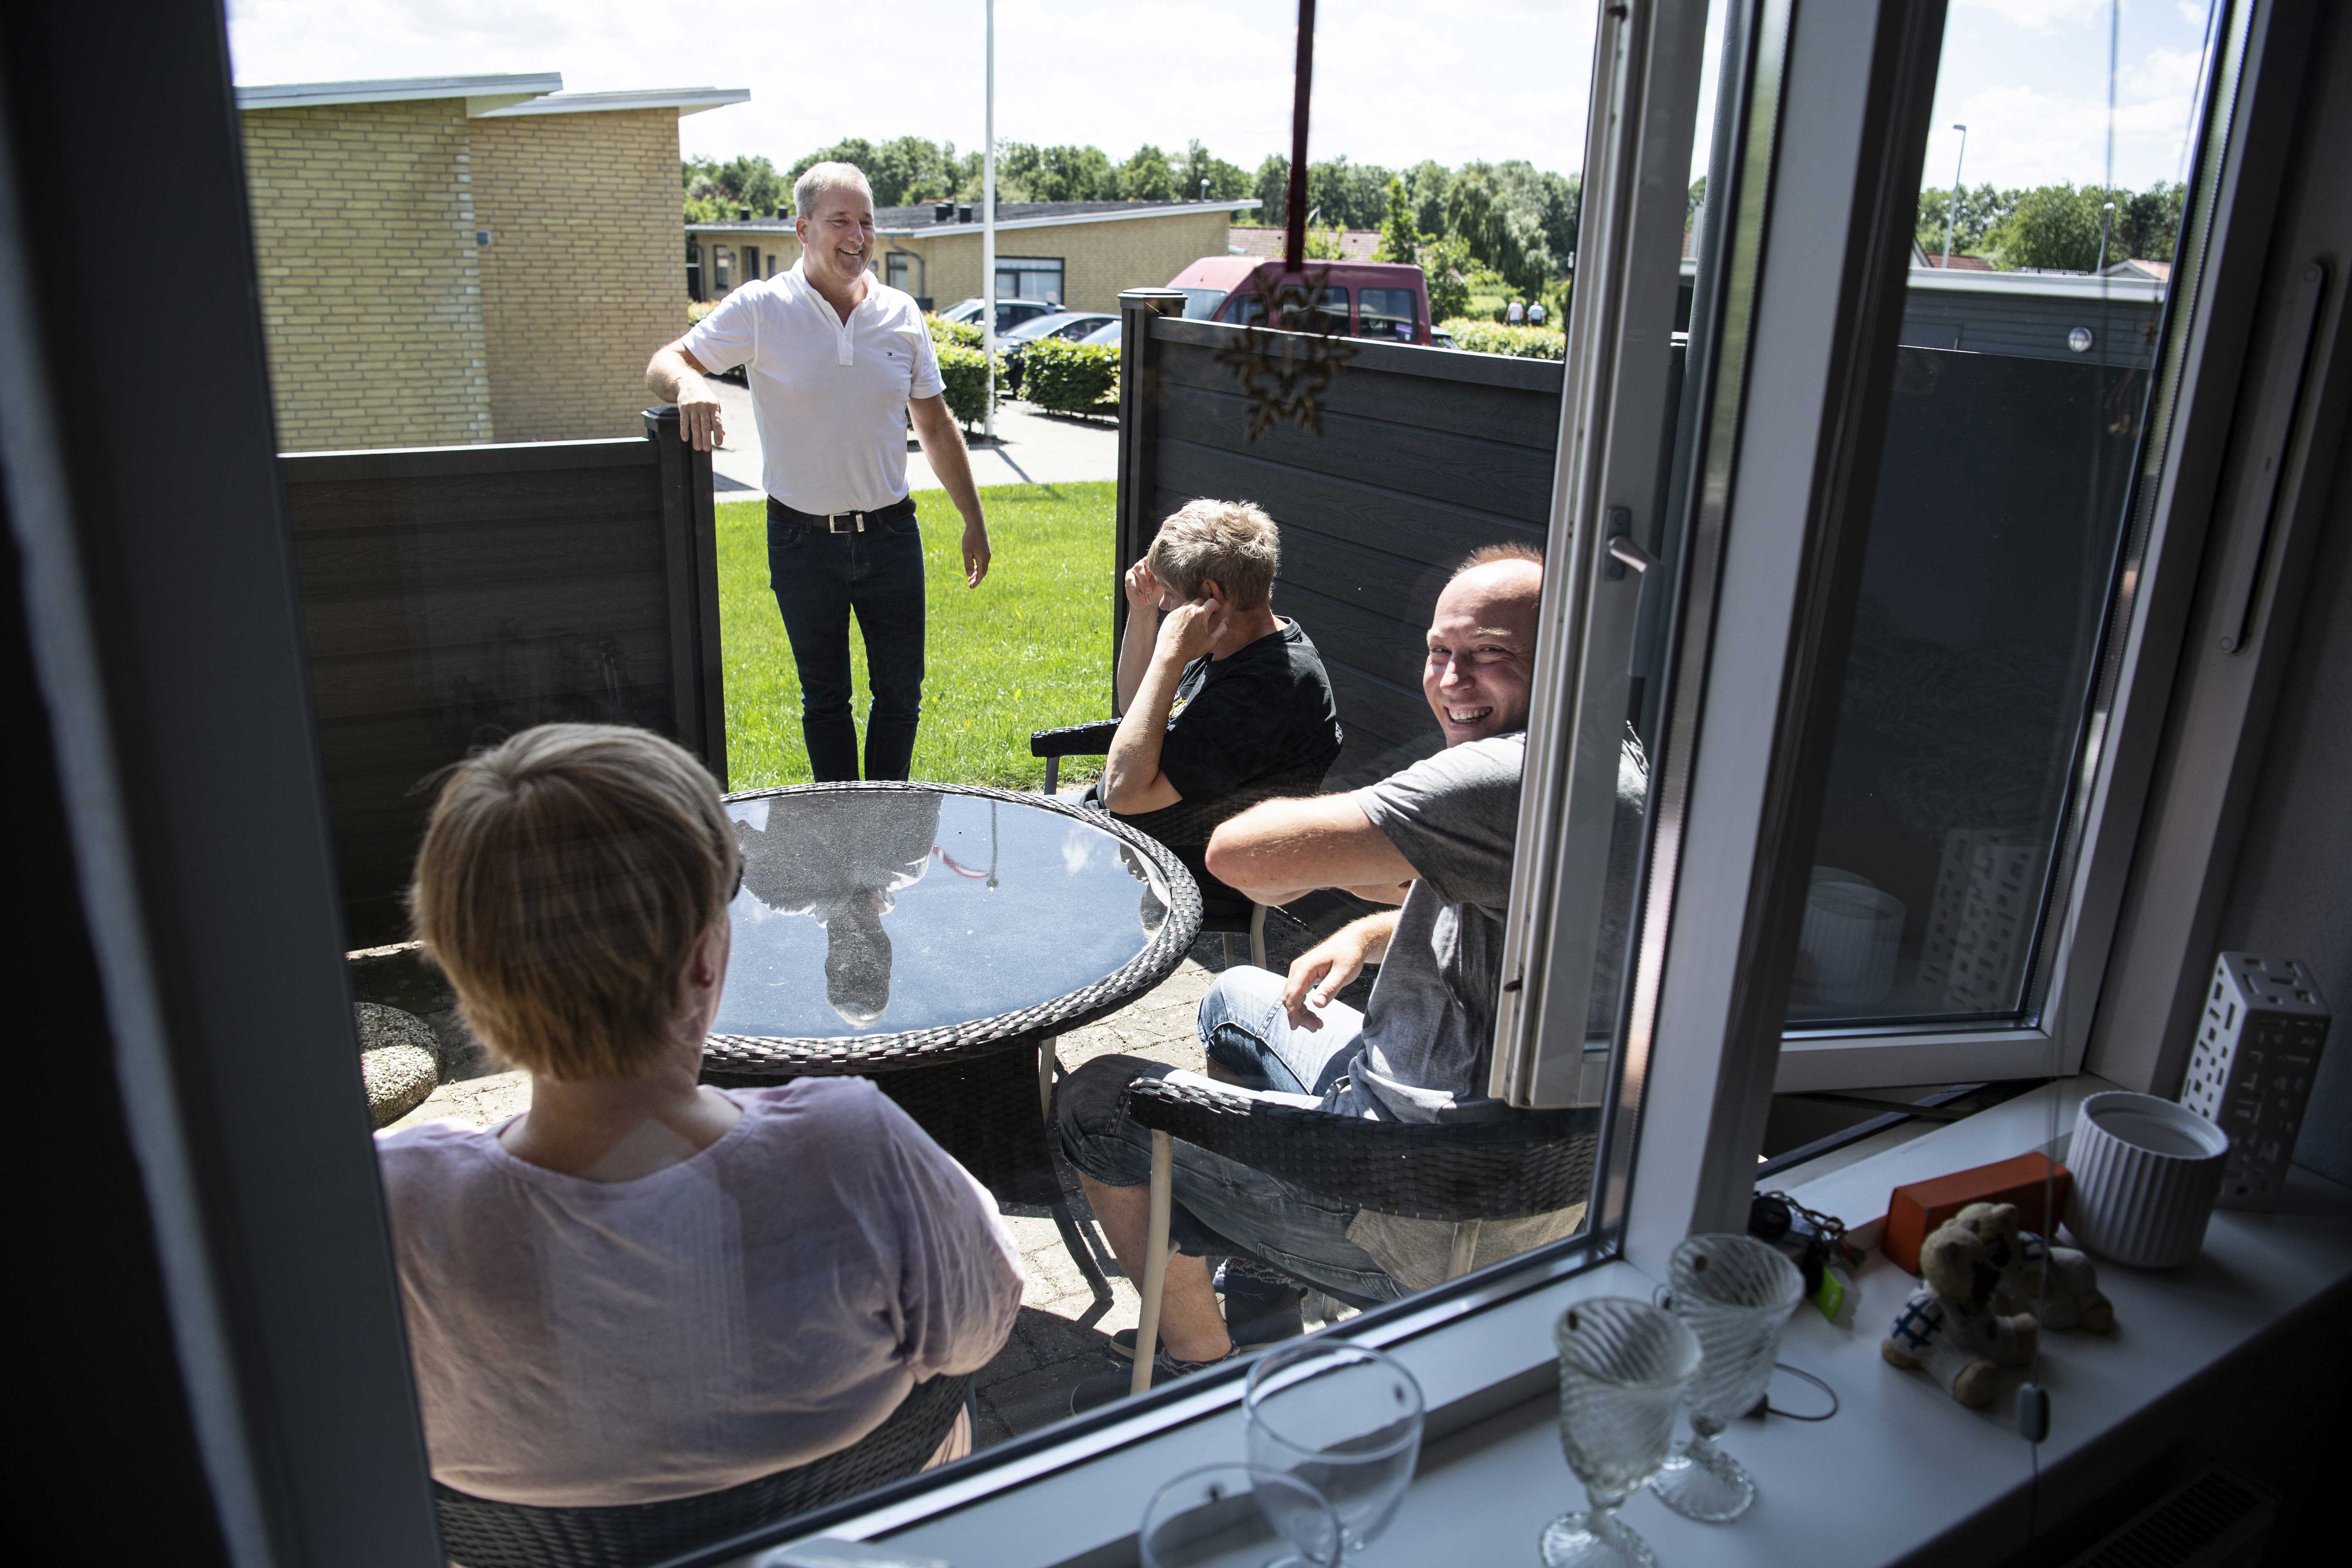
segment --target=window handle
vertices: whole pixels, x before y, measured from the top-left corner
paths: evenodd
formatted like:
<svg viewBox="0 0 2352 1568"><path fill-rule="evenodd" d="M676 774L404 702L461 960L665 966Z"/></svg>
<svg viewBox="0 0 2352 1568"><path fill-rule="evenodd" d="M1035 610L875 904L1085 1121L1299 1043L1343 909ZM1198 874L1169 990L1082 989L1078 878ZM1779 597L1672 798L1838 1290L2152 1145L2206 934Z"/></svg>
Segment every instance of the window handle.
<svg viewBox="0 0 2352 1568"><path fill-rule="evenodd" d="M1611 561L1603 574L1608 580L1622 580L1629 567L1636 573L1644 574L1659 561L1633 537L1630 509L1612 507L1607 513L1608 527L1607 552Z"/></svg>

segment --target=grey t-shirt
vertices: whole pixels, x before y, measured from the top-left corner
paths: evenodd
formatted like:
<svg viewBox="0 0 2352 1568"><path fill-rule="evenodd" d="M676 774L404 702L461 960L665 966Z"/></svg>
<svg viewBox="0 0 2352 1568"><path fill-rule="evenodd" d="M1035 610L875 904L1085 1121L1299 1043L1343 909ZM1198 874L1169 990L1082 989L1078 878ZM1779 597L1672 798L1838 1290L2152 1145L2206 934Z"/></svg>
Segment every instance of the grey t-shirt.
<svg viewBox="0 0 2352 1568"><path fill-rule="evenodd" d="M1358 805L1420 874L1404 903L1368 1004L1361 1047L1346 1081L1326 1097L1325 1109L1387 1120L1425 1121L1493 1114L1498 1107L1487 1089L1525 747L1524 733L1513 733L1454 746L1353 795Z"/></svg>

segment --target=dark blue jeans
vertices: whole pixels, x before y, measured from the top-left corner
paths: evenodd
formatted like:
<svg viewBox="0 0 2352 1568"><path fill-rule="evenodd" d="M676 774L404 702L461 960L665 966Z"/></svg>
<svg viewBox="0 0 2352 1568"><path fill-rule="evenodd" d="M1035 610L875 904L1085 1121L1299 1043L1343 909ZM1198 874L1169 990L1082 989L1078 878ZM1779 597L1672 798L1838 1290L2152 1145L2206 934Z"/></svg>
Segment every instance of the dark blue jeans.
<svg viewBox="0 0 2352 1568"><path fill-rule="evenodd" d="M918 521L911 512L892 521L873 521L864 531L830 533L801 524L770 499L768 537L771 582L791 644L802 689L803 738L817 782L853 781L859 777L857 737L852 710L852 674L848 634L853 612L864 640L872 700L867 717L864 777L886 780L907 780L919 720L925 651L925 584L922 545Z"/></svg>

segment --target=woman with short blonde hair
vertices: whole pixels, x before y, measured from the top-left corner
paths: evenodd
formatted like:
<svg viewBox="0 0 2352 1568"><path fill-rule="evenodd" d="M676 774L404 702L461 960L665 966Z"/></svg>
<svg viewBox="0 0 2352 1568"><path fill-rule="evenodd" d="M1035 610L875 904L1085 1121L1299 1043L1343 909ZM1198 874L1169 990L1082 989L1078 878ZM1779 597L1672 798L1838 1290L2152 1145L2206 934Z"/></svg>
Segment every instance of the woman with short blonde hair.
<svg viewBox="0 0 2352 1568"><path fill-rule="evenodd" d="M447 1487L499 1501L557 1507L650 1502L720 1490L846 1448L877 1427L919 1382L978 1371L1010 1337L1023 1279L987 1193L866 1079L813 1078L771 1089L725 1091L698 1083L703 1043L719 1008L729 956L728 907L742 874L739 843L710 776L679 746L639 730L566 723L532 729L455 767L441 786L418 858L410 905L425 951L449 978L464 1019L487 1046L531 1074L530 1110L486 1132L439 1123L380 1136L379 1149L433 1473ZM969 1447L961 1425L940 1457Z"/></svg>

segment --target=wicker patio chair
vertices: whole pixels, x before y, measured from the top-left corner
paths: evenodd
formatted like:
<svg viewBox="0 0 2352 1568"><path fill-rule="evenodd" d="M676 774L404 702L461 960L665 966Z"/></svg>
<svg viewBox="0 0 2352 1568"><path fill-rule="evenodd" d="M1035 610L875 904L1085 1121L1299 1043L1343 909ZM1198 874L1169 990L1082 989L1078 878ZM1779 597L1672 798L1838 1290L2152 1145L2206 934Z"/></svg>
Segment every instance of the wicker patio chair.
<svg viewBox="0 0 2352 1568"><path fill-rule="evenodd" d="M653 1503L569 1508L527 1506L480 1499L436 1483L434 1491L444 1546L460 1568L638 1568L732 1538L917 1472L939 1447L969 1398L970 1376L939 1376L918 1385L877 1429L850 1447L800 1466L719 1491Z"/></svg>
<svg viewBox="0 0 2352 1568"><path fill-rule="evenodd" d="M1150 1225L1132 1391L1149 1387L1171 1237L1173 1141L1179 1139L1339 1202L1379 1213L1454 1225L1448 1279L1468 1271L1483 1222L1528 1217L1562 1209L1588 1198L1603 1114L1599 1108L1515 1112L1492 1121L1427 1123L1378 1121L1223 1092L1204 1085L1142 1078L1124 1089L1121 1103L1134 1121L1152 1131Z"/></svg>
<svg viewBox="0 0 2352 1568"><path fill-rule="evenodd" d="M1251 963L1267 968L1265 929L1267 909L1208 876L1204 859L1206 845L1216 826L1251 806L1266 800L1319 794L1327 769L1312 765L1270 774L1228 795L1200 801L1185 800L1150 816L1146 830L1177 854L1201 885L1203 903L1202 934L1219 933L1224 940L1229 962L1233 936L1247 934ZM1118 724L1115 720L1032 732L1031 752L1045 761L1044 793L1054 795L1057 788L1061 757L1106 755Z"/></svg>

